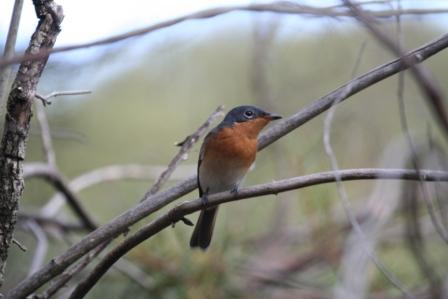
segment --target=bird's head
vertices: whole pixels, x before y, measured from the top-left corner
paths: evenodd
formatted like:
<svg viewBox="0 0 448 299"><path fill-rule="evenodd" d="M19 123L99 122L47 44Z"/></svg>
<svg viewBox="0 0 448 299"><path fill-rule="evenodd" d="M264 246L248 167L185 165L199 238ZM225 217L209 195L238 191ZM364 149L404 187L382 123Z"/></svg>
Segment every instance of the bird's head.
<svg viewBox="0 0 448 299"><path fill-rule="evenodd" d="M257 107L249 105L245 105L243 106L239 106L234 108L228 112L221 124L222 127L231 127L238 130L252 138L256 138L261 130L271 121L276 120L282 118L280 115L272 113L267 112Z"/></svg>

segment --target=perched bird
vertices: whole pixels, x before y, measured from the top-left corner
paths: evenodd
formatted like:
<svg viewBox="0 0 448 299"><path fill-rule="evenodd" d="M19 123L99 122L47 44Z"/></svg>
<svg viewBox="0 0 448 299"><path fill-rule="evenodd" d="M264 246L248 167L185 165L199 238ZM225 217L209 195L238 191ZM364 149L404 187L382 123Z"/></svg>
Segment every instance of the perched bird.
<svg viewBox="0 0 448 299"><path fill-rule="evenodd" d="M211 131L204 139L200 152L198 163L198 170L197 179L200 197L206 202L209 194L217 193L225 191L237 192L239 185L254 161L256 156L257 148L257 137L261 130L272 120L280 119L281 116L269 113L253 106L238 106L229 111L221 123ZM201 210L199 217L193 232L190 242L190 247L199 247L204 250L208 247L211 241L218 207L212 207Z"/></svg>

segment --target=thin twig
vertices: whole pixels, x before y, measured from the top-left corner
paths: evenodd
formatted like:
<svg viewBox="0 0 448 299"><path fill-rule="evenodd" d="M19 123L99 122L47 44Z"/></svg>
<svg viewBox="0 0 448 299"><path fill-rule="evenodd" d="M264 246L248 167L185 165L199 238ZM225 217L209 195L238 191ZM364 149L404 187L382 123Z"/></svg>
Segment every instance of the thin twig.
<svg viewBox="0 0 448 299"><path fill-rule="evenodd" d="M200 138L202 136L203 136L211 124L217 117L221 115L224 108L223 106L219 106L207 119L195 132L188 136L181 142L176 145L181 147L179 151L175 156L170 162L165 170L161 174L148 192L144 198L148 198L150 196L158 192L162 186L169 178L176 168L179 163L183 160L186 154Z"/></svg>
<svg viewBox="0 0 448 299"><path fill-rule="evenodd" d="M28 227L35 237L36 241L36 245L32 261L32 263L28 272L28 277L41 268L45 260L47 252L48 246L48 241L45 233L37 223L33 221L28 221L27 224Z"/></svg>
<svg viewBox="0 0 448 299"><path fill-rule="evenodd" d="M40 226L44 228L48 226L48 227L55 228L63 232L82 232L86 231L86 227L76 223L71 223L65 222L54 217L47 217L40 215L31 214L20 211L18 211L17 216L18 223L25 223L29 221L34 221Z"/></svg>
<svg viewBox="0 0 448 299"><path fill-rule="evenodd" d="M94 41L75 45L60 47L53 49L43 50L34 54L24 54L15 56L8 59L0 59L0 67L25 61L36 60L50 54L64 52L93 47L109 44L140 36L190 20L206 19L236 11L265 12L288 14L307 15L329 17L353 17L351 11L340 11L330 8L301 5L292 2L278 1L279 2L253 4L246 6L230 6L213 8L204 10L178 17L139 29L130 31L126 33L111 36ZM393 17L398 14L405 15L446 14L448 10L444 9L407 9L399 11L390 10L380 11L368 11L373 15L379 18L386 18Z"/></svg>
<svg viewBox="0 0 448 299"><path fill-rule="evenodd" d="M40 100L41 100L44 106L50 105L52 102L49 100L52 98L61 96L65 96L82 95L89 94L93 93L89 90L81 90L77 91L54 91L44 96L43 96L39 94L34 95Z"/></svg>
<svg viewBox="0 0 448 299"><path fill-rule="evenodd" d="M78 197L68 185L65 178L63 176L59 171L48 165L43 163L29 163L24 166L24 173L28 176L35 176L46 180L50 183L59 191L64 194L66 200L70 207L76 215L85 226L88 230L93 230L98 227L92 216L88 213L86 208L83 206L82 202Z"/></svg>
<svg viewBox="0 0 448 299"><path fill-rule="evenodd" d="M93 250L87 255L78 263L65 271L51 283L50 287L41 294L37 295L33 295L28 299L47 299L51 297L68 283L74 275L78 274L81 271L87 266L88 266L90 262L104 250L110 242L105 242Z"/></svg>
<svg viewBox="0 0 448 299"><path fill-rule="evenodd" d="M17 247L18 245L18 248L24 252L28 251L27 250L27 248L16 239L14 238L12 238L12 243L16 245Z"/></svg>
<svg viewBox="0 0 448 299"><path fill-rule="evenodd" d="M54 150L52 142L50 130L48 120L44 109L41 105L37 104L35 105L36 109L38 122L41 130L41 136L44 153L46 157L47 162L50 167L57 168L55 151Z"/></svg>
<svg viewBox="0 0 448 299"><path fill-rule="evenodd" d="M395 275L390 272L377 256L373 248L369 244L368 240L361 227L354 213L345 188L338 174L339 166L335 155L331 145L331 124L338 104L337 100L329 110L324 120L324 134L323 138L325 151L330 161L331 167L336 176L335 179L338 196L339 199L350 223L359 236L366 255L367 254L378 269L390 283L396 287L404 295L408 298L408 293ZM360 49L352 73L352 78L356 73L365 49L365 44L363 44ZM352 88L348 84L347 89Z"/></svg>
<svg viewBox="0 0 448 299"><path fill-rule="evenodd" d="M57 263L49 263L31 277L22 281L9 291L8 295L12 298L21 298L32 292L75 262L82 256L106 240L113 238L125 231L129 226L180 197L192 191L197 187L195 176L177 184L165 191L153 196L148 200L125 212L82 239L81 241L54 259ZM362 90L409 67L408 64L403 63L401 59L397 59L378 67L358 77L327 95L313 102L308 107L268 128L259 138L259 150L260 150L312 119L330 107L334 101L341 101ZM437 39L407 54L408 59L414 63L419 63L448 47L448 33ZM347 92L346 85L352 86Z"/></svg>
<svg viewBox="0 0 448 299"><path fill-rule="evenodd" d="M157 179L166 168L165 166L149 166L133 164L126 165L111 165L92 170L75 178L68 183L69 188L74 192L79 192L87 188L97 184L113 181L131 179L140 180ZM47 217L53 217L58 214L65 202L63 195L59 193L53 196L40 210L40 215ZM188 165L184 166L180 165L177 169L178 171L170 176L172 180L181 180L188 178L196 167L193 167ZM33 176L39 175L39 173L30 168L29 164L25 164L24 171L25 178L29 178Z"/></svg>
<svg viewBox="0 0 448 299"><path fill-rule="evenodd" d="M70 296L70 299L79 299L84 297L87 293L106 272L109 268L131 249L187 215L200 210L206 207L216 206L216 205L251 197L257 197L266 195L270 195L324 183L335 182L337 177L342 181L356 179L413 179L417 180L420 178L414 170L398 169L354 169L350 170L343 170L320 173L291 178L270 183L243 188L236 193L224 192L210 195L206 203L199 198L192 201L188 201L174 207L151 222L123 241L105 256L92 271L74 290ZM425 178L434 181L440 179L448 180L448 172L442 171L427 171Z"/></svg>
<svg viewBox="0 0 448 299"><path fill-rule="evenodd" d="M417 84L424 94L430 107L431 107L434 114L445 135L448 137L448 114L444 102L444 97L441 89L435 83L435 79L430 74L428 70L422 65L412 65L412 63L399 46L395 43L393 39L375 26L375 18L350 0L342 0L351 10L357 18L376 38L392 52L398 56L399 56L403 63L409 66L411 73L414 77Z"/></svg>
<svg viewBox="0 0 448 299"><path fill-rule="evenodd" d="M24 0L15 0L12 15L4 48L3 59L9 59L14 56L15 51L15 47L22 10ZM11 71L11 67L4 67L0 68L0 104L3 110L3 105L6 101L5 95L9 94L8 93L8 88L10 83Z"/></svg>

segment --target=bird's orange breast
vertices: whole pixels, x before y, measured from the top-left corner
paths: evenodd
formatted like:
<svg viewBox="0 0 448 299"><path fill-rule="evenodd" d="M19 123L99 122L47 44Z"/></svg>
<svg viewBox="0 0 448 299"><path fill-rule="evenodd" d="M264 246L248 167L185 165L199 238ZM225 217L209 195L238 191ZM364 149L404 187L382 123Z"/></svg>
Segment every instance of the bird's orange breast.
<svg viewBox="0 0 448 299"><path fill-rule="evenodd" d="M206 139L203 150L204 150L199 170L199 179L200 185L203 190L208 190L212 193L231 189L238 185L254 161L256 156L257 148L257 140L258 134L261 130L269 121L263 119L255 120L234 124L230 127L224 127Z"/></svg>
<svg viewBox="0 0 448 299"><path fill-rule="evenodd" d="M231 127L222 128L207 144L207 152L204 153L207 159L223 159L229 163L234 164L233 167L249 167L254 162L257 150L257 140L258 134L261 130L269 121L262 118L235 124Z"/></svg>

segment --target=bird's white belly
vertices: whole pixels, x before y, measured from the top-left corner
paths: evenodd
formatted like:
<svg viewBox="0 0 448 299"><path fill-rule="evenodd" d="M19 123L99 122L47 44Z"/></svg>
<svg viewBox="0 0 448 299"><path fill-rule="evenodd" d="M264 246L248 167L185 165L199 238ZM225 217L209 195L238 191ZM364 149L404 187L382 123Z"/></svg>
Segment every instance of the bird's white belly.
<svg viewBox="0 0 448 299"><path fill-rule="evenodd" d="M202 191L209 194L233 190L237 188L243 179L247 172L248 168L244 167L245 168L240 167L236 168L231 165L211 165L207 167L201 165L199 172L199 181Z"/></svg>

